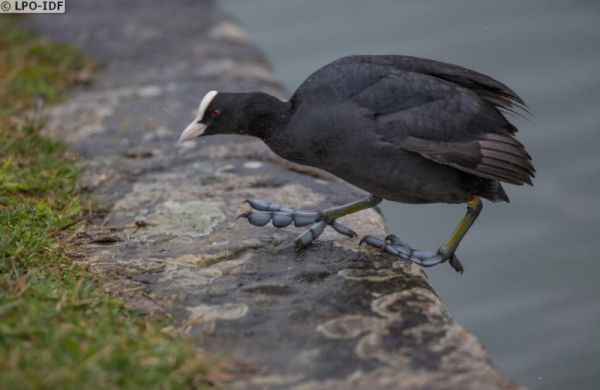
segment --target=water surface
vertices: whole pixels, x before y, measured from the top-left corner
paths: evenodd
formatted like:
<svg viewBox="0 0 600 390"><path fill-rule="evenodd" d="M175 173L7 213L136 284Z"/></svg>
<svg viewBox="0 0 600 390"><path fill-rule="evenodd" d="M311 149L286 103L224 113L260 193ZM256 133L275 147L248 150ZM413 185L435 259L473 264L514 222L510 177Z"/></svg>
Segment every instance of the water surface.
<svg viewBox="0 0 600 390"><path fill-rule="evenodd" d="M600 1L480 1L400 1L314 0L292 1L270 0L225 0L221 3L246 26L259 46L267 52L283 82L291 92L313 71L330 61L348 54L406 54L454 63L486 73L509 85L526 101L533 113L532 123L519 119L513 121L521 130L518 136L533 157L538 173L533 187L504 185L512 203L494 204L485 201L483 212L457 252L467 271L460 277L446 264L427 270L432 282L456 320L480 338L499 367L515 379L533 389L598 389L600 380L600 182ZM415 247L434 250L446 239L465 212L465 207L454 205L403 205L388 202L382 206L390 230Z"/></svg>

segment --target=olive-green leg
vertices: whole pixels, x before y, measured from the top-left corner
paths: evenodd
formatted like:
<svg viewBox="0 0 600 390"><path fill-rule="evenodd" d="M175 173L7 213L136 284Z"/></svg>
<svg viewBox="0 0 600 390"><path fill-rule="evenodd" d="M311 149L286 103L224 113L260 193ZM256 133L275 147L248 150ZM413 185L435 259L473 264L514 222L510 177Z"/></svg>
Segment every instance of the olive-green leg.
<svg viewBox="0 0 600 390"><path fill-rule="evenodd" d="M360 243L366 242L369 245L380 248L387 253L412 261L424 267L430 267L448 260L451 266L458 272L463 273L464 269L462 265L455 255L455 252L459 244L475 221L482 210L482 202L478 196L474 196L467 204L467 213L448 240L435 252L429 251L422 251L413 249L397 237L393 235L387 237L383 240L370 236L365 236Z"/></svg>

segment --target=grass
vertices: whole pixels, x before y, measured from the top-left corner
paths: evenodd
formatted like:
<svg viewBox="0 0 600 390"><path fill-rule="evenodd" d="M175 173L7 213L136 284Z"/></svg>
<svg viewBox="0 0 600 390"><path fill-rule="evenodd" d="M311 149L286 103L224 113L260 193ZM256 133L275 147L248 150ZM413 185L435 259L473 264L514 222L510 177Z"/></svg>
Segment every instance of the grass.
<svg viewBox="0 0 600 390"><path fill-rule="evenodd" d="M194 347L162 332L162 324L155 319L143 317L125 307L122 302L105 294L101 289L102 281L67 256L68 239L78 224L72 224L93 212L91 204L78 187L78 171L64 145L39 135L43 125L27 119L25 114L34 108L40 96L49 102L58 102L65 88L80 82L83 74L88 78L93 64L72 48L36 38L21 29L17 18L0 18L0 389L196 389L208 387L206 361L196 353Z"/></svg>

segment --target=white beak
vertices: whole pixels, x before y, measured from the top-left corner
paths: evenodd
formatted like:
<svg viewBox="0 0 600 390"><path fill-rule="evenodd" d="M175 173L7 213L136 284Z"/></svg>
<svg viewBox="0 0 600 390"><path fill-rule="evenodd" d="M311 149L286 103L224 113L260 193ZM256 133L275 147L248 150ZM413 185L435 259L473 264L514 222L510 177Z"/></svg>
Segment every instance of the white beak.
<svg viewBox="0 0 600 390"><path fill-rule="evenodd" d="M183 143L187 141L191 140L204 134L205 129L206 131L207 126L201 123L197 123L195 119L192 123L190 123L180 136L179 143Z"/></svg>

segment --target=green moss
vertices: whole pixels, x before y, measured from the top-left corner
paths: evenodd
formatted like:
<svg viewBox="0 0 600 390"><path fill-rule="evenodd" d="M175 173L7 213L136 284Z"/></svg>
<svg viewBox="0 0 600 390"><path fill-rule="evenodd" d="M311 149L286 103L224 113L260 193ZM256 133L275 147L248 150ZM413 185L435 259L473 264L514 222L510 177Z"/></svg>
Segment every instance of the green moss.
<svg viewBox="0 0 600 390"><path fill-rule="evenodd" d="M160 332L164 325L129 310L118 300L107 296L100 288L102 281L74 262L67 254L72 249L67 241L79 224L73 223L94 212L90 203L81 193L77 183L78 172L64 145L40 136L42 125L33 123L22 113L33 108L39 95L50 101L59 101L63 89L78 82L73 75L92 68L88 60L70 48L36 39L19 29L16 18L0 18L0 306L0 389L195 389L208 387L206 363L193 346Z"/></svg>
<svg viewBox="0 0 600 390"><path fill-rule="evenodd" d="M45 40L36 38L18 27L19 18L11 17L2 17L0 21L0 116L6 116L12 114L17 110L31 107L37 98L42 98L51 103L59 101L63 90L68 87L78 83L85 83L89 80L94 64L79 53L65 45L49 42Z"/></svg>

